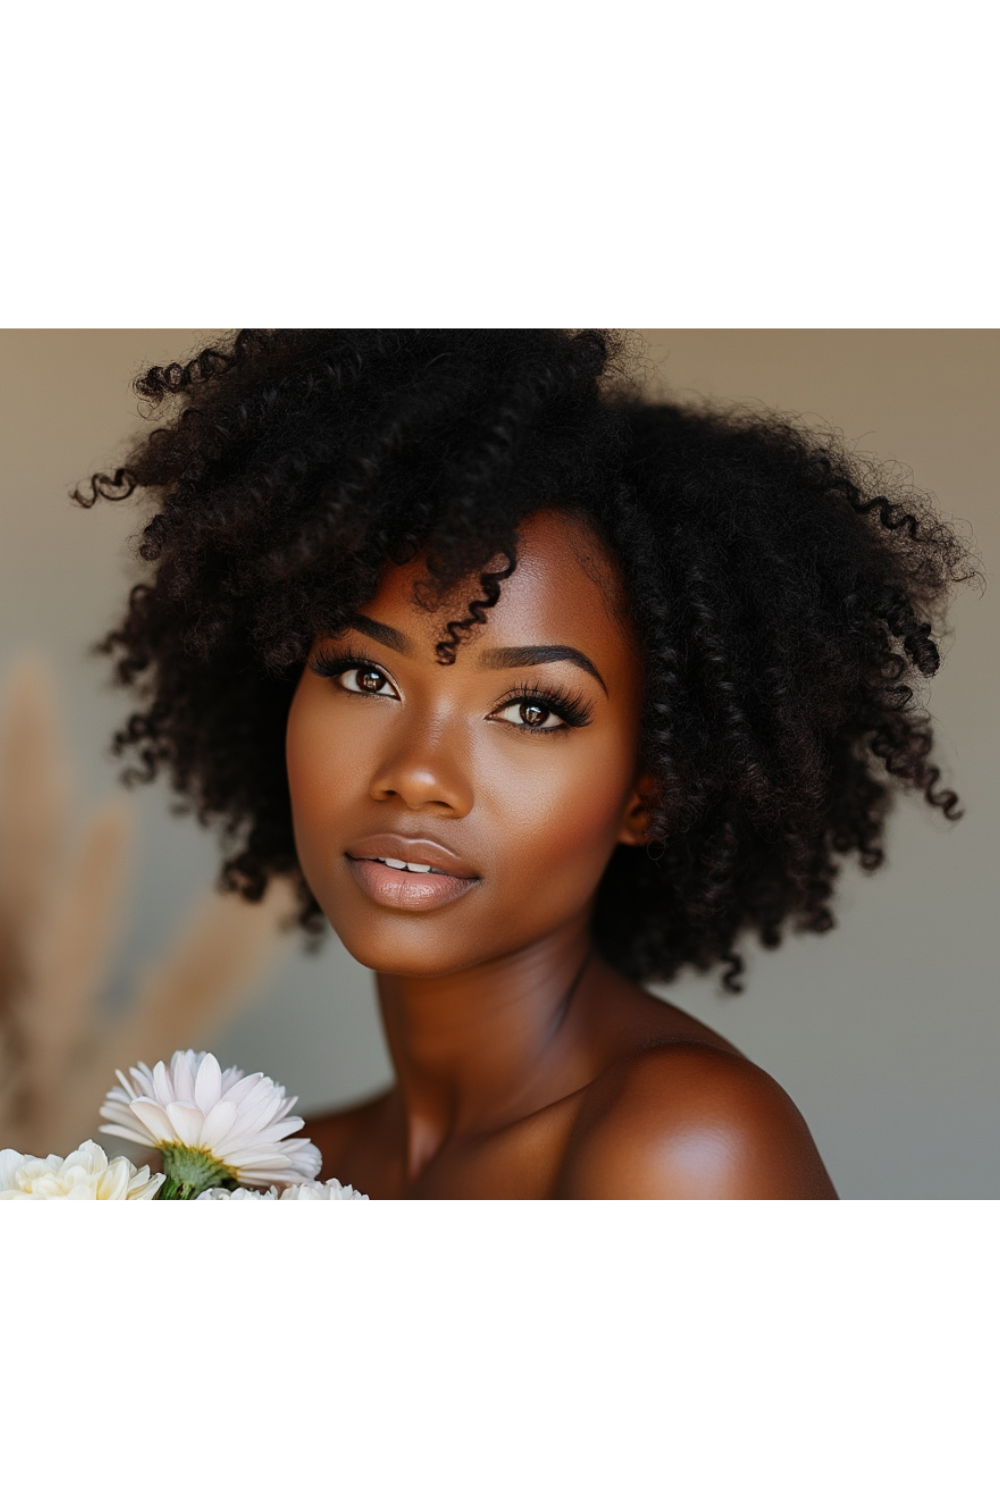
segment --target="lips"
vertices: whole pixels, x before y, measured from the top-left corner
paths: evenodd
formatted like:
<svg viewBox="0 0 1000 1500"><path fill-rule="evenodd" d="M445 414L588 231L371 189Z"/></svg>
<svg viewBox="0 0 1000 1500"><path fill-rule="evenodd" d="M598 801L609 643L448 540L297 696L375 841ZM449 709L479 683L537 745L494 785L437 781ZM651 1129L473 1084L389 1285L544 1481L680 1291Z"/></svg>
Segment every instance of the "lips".
<svg viewBox="0 0 1000 1500"><path fill-rule="evenodd" d="M435 841L392 834L378 834L356 840L345 853L345 861L355 882L376 904L406 911L428 911L450 903L478 886L480 878L458 855ZM431 866L431 870L402 870L383 863L387 858L412 865Z"/></svg>
<svg viewBox="0 0 1000 1500"><path fill-rule="evenodd" d="M463 880L478 880L478 873L454 852L434 840L385 833L367 836L354 841L345 852L351 860L383 860L389 858L409 864L429 865L446 875Z"/></svg>

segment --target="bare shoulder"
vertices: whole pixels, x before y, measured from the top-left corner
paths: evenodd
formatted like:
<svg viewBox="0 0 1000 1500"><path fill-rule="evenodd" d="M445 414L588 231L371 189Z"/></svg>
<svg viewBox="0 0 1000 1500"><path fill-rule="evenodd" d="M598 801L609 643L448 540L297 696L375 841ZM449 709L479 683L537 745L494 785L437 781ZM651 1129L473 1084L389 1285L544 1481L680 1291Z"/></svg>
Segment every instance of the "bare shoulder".
<svg viewBox="0 0 1000 1500"><path fill-rule="evenodd" d="M392 1090L384 1090L351 1106L306 1119L302 1131L319 1149L323 1160L323 1173L337 1172L346 1154L377 1122L386 1106Z"/></svg>
<svg viewBox="0 0 1000 1500"><path fill-rule="evenodd" d="M836 1198L836 1194L804 1119L788 1095L767 1073L736 1052L686 1037L659 1043L612 1065L589 1086L564 1156L554 1196L569 1198Z"/></svg>

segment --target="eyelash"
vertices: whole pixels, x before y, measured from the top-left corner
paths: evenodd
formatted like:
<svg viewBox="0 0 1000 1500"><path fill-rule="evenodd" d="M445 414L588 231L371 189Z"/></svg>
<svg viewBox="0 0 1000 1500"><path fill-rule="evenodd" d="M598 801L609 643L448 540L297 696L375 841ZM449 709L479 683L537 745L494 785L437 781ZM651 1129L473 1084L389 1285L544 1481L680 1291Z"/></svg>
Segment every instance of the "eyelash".
<svg viewBox="0 0 1000 1500"><path fill-rule="evenodd" d="M524 724L512 726L534 734L554 733L573 728L586 726L591 720L591 712L582 695L545 688L536 683L522 682L493 710L494 714L513 704L528 702L535 704L557 715L564 720L563 724L542 728Z"/></svg>
<svg viewBox="0 0 1000 1500"><path fill-rule="evenodd" d="M374 671L391 683L387 673L373 661L359 656L348 654L335 654L322 648L316 655L311 665L311 670L317 674L326 677L337 678L345 672L353 669ZM352 689L341 688L341 690L359 696L381 696L377 694L361 694Z"/></svg>
<svg viewBox="0 0 1000 1500"><path fill-rule="evenodd" d="M511 727L536 735L556 733L589 724L593 715L582 694L543 688L540 684L525 682L519 684L491 712L495 714L512 705L527 702L538 705L564 720L562 724L546 727L516 724ZM368 669L376 672L391 684L388 674L372 660L349 654L336 655L326 650L319 650L311 665L311 670L319 675L336 679L346 671ZM356 696L380 696L377 694L361 694L351 688L340 688Z"/></svg>

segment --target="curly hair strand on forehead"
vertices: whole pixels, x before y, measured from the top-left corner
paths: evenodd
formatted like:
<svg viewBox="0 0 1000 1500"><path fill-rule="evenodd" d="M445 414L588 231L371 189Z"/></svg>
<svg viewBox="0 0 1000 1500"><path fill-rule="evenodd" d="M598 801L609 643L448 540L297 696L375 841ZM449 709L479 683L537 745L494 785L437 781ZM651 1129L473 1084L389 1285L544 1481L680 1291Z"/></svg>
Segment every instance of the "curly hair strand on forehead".
<svg viewBox="0 0 1000 1500"><path fill-rule="evenodd" d="M856 854L863 869L877 869L894 788L910 785L949 819L959 816L955 792L939 787L931 734L913 685L940 665L935 640L951 585L976 576L968 549L922 495L853 458L836 442L774 415L645 401L635 381L635 346L616 332L544 330L247 330L183 363L150 369L135 385L161 421L112 475L94 475L82 506L144 492L155 502L137 550L152 576L132 590L124 620L94 648L116 657L115 677L146 700L114 738L113 750L138 755L122 779L147 782L166 769L183 808L222 829L222 885L256 901L276 873L298 877L301 925L316 946L327 923L297 868L284 759L284 724L301 665L315 636L335 633L375 592L385 567L424 557L426 576L416 601L431 610L473 578L478 587L436 647L444 665L494 604L517 561L518 523L543 508L565 508L589 523L619 568L645 674L641 756L658 789L648 848L617 847L598 891L593 937L606 958L635 979L670 980L685 964L704 970L725 962L724 987L741 989L737 940L748 930L773 947L786 929L827 931L839 855Z"/></svg>

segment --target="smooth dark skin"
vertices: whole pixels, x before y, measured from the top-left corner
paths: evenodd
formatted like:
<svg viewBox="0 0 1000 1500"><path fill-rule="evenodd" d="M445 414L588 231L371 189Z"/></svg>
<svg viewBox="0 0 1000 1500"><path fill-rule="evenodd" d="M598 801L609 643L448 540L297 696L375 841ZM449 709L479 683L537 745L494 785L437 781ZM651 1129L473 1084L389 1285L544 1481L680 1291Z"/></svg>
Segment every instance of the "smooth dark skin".
<svg viewBox="0 0 1000 1500"><path fill-rule="evenodd" d="M650 783L638 773L638 725L642 687L637 648L614 605L622 586L617 570L585 525L561 511L532 516L521 528L518 565L494 607L445 667L435 659L444 624L476 590L465 587L435 616L421 609L411 596L422 562L389 570L363 615L404 635L404 652L355 630L313 644L362 656L385 675L362 683L355 672L338 681L303 670L287 727L287 764L298 855L306 880L349 952L373 970L396 1083L375 1100L307 1122L307 1132L323 1153L323 1171L377 1198L828 1198L836 1195L804 1121L782 1088L716 1033L612 970L592 952L588 929L596 886L617 842L643 843ZM456 901L432 911L406 912L379 906L354 882L344 852L358 838L389 832L435 839L462 857L481 879ZM581 695L592 715L589 724L550 732L520 728L522 709L505 704L522 685ZM567 645L590 660L601 681L574 660L507 668L483 662L490 649L527 645Z"/></svg>

